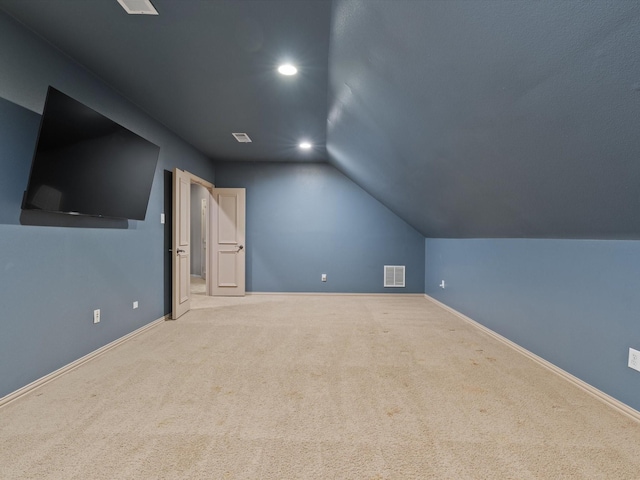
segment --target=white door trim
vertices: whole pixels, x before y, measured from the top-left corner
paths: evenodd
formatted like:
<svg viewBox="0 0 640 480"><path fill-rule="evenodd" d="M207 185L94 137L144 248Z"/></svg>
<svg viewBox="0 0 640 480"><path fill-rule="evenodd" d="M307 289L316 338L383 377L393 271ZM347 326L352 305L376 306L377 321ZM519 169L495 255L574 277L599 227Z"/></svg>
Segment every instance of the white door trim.
<svg viewBox="0 0 640 480"><path fill-rule="evenodd" d="M201 277L207 278L206 274L208 267L208 258L209 222L208 212L209 208L209 196L201 199L200 210L200 250L201 252L200 259Z"/></svg>
<svg viewBox="0 0 640 480"><path fill-rule="evenodd" d="M182 298L179 291L180 287L180 275L178 258L179 254L178 249L179 249L176 230L179 226L176 223L178 216L177 212L181 207L181 201L191 201L190 194L188 199L181 199L181 196L175 191L176 177L180 176L184 179L188 179L189 185L194 184L201 185L211 193L214 188L213 184L189 172L175 168L173 174L174 192L172 198L172 208L173 212L172 225L172 248L171 252L172 258L172 319L178 318L189 310L191 297L190 291L182 292L188 296L186 300ZM190 228L186 228L186 232L182 232L186 235L187 244L192 248L190 234ZM186 275L190 280L190 257L185 268L187 269ZM209 288L209 274L205 273L207 292ZM207 257L211 253L207 251Z"/></svg>

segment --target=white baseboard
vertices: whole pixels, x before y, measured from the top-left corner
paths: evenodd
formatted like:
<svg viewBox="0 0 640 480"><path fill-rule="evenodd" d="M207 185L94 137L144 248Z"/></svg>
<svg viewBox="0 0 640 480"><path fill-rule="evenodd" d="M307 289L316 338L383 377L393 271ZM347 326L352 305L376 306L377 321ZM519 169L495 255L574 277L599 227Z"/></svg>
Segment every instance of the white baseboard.
<svg viewBox="0 0 640 480"><path fill-rule="evenodd" d="M550 371L558 375L592 396L635 421L640 422L640 412L591 385L548 361L540 357L476 321L428 295L424 294L425 298L485 333L529 358Z"/></svg>
<svg viewBox="0 0 640 480"><path fill-rule="evenodd" d="M168 319L168 315L160 318L124 336L119 338L108 344L68 364L49 374L44 376L25 386L1 398L0 399L0 408L5 406L32 391L71 371L127 341L144 332L156 326Z"/></svg>
<svg viewBox="0 0 640 480"><path fill-rule="evenodd" d="M421 293L350 293L328 292L246 292L246 295L276 295L309 296L382 296L387 297L391 296L398 297L422 297L425 295Z"/></svg>

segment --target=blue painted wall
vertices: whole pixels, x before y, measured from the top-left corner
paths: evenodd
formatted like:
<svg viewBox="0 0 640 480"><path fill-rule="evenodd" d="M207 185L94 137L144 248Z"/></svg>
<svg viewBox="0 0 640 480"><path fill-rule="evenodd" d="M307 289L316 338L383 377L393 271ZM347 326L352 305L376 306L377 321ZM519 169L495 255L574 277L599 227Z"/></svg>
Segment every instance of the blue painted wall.
<svg viewBox="0 0 640 480"><path fill-rule="evenodd" d="M165 230L169 225L160 224L160 214L165 211L165 169L184 168L210 181L214 180L213 163L78 65L5 15L0 13L0 166L0 306L0 397L5 395L138 328L163 316L168 311L165 296L167 272ZM162 147L145 221L130 221L127 230L25 226L19 224L20 203L27 181L40 118L47 90L50 84ZM96 326L92 322L92 311L101 308L102 322ZM140 309L132 310L133 300L139 301Z"/></svg>
<svg viewBox="0 0 640 480"><path fill-rule="evenodd" d="M358 293L424 293L424 237L329 164L271 163L216 163L216 187L245 187L247 191L247 290L257 292L335 292ZM406 265L406 288L383 288L383 268L384 264L395 265ZM329 275L326 283L321 282L321 273Z"/></svg>
<svg viewBox="0 0 640 480"><path fill-rule="evenodd" d="M627 368L629 346L640 350L640 241L497 239L426 239L426 293L592 385L640 411L640 373ZM447 285L444 290L437 286L444 279Z"/></svg>

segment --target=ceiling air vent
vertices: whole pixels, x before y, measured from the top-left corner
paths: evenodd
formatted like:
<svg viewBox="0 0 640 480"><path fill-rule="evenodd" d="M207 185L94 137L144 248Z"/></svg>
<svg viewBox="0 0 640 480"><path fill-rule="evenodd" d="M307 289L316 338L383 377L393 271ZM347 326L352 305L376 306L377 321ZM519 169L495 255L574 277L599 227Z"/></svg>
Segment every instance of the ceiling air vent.
<svg viewBox="0 0 640 480"><path fill-rule="evenodd" d="M392 266L384 265L384 287L405 287L405 266Z"/></svg>
<svg viewBox="0 0 640 480"><path fill-rule="evenodd" d="M246 133L232 133L232 134L238 142L243 143L251 143L252 141Z"/></svg>
<svg viewBox="0 0 640 480"><path fill-rule="evenodd" d="M150 0L117 0L118 2L124 9L128 14L147 15L158 15L157 11L152 4Z"/></svg>

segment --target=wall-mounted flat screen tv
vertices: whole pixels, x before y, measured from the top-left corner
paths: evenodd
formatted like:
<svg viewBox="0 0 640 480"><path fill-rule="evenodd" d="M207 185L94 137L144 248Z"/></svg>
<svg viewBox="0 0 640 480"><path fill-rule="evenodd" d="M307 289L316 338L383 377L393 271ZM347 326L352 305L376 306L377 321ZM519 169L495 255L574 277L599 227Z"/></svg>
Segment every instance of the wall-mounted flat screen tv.
<svg viewBox="0 0 640 480"><path fill-rule="evenodd" d="M32 164L30 176L22 207L26 210L37 210L78 215L144 220L159 154L159 147L54 88L49 87Z"/></svg>

